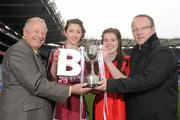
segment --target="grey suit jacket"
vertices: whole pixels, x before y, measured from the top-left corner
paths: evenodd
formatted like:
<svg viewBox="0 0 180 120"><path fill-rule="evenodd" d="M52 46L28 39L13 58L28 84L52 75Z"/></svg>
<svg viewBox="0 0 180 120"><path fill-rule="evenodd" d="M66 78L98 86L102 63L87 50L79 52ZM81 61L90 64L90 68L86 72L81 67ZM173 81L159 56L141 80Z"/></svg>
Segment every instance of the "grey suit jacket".
<svg viewBox="0 0 180 120"><path fill-rule="evenodd" d="M3 60L3 70L2 74L3 78L3 82L4 88L2 92L2 97L0 101L0 120L51 120L52 118L52 107L50 103L50 100L61 102L65 102L68 96L69 88L68 86L63 86L58 84L54 81L49 81L47 78L47 74L44 66L38 58L33 51L25 41L24 38L17 43L9 48L6 53Z"/></svg>

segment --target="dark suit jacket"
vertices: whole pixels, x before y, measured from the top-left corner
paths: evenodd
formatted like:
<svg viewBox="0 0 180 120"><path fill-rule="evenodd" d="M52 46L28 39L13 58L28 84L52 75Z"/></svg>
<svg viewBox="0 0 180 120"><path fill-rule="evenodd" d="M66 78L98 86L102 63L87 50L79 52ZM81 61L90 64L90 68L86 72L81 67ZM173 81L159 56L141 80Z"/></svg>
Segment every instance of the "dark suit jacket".
<svg viewBox="0 0 180 120"><path fill-rule="evenodd" d="M50 100L56 101L63 102L67 99L69 90L69 87L60 85L58 84L54 81L48 81L46 71L44 66L33 51L25 41L24 38L17 43L9 48L6 53L3 60L3 74L2 72L3 78L3 82L4 88L2 92L2 97L0 101L0 119L3 120L52 120L52 108Z"/></svg>
<svg viewBox="0 0 180 120"><path fill-rule="evenodd" d="M127 120L177 120L176 114L177 110L178 88L177 72L176 68L177 66L175 57L171 49L166 46L162 45L154 33L142 46L135 46L132 50L131 59L132 57L131 64L131 72L130 77L126 80L121 79L114 81L109 80L107 84L107 92L116 92L125 93L125 97L127 110Z"/></svg>

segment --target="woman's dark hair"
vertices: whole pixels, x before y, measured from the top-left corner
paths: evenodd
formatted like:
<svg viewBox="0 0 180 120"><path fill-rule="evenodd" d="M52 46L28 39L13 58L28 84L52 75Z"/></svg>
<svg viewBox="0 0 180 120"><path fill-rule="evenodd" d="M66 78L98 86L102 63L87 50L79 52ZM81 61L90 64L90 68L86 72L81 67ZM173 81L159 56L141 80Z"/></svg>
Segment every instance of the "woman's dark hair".
<svg viewBox="0 0 180 120"><path fill-rule="evenodd" d="M82 32L83 36L82 34L81 40L84 36L86 31L85 30L84 25L83 27L83 22L81 20L77 19L71 19L67 20L66 24L64 29L65 29L66 32L70 24L76 24L80 25Z"/></svg>
<svg viewBox="0 0 180 120"><path fill-rule="evenodd" d="M102 44L104 40L104 35L107 33L112 33L116 36L118 43L117 56L124 56L124 53L122 49L122 45L121 34L119 30L115 28L108 28L104 30L101 37L102 37Z"/></svg>

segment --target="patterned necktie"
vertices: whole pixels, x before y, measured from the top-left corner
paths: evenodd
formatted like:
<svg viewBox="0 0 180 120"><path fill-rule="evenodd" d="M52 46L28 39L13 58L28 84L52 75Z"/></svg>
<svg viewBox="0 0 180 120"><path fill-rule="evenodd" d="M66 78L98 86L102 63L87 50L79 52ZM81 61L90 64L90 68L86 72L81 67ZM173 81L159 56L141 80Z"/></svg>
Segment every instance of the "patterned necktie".
<svg viewBox="0 0 180 120"><path fill-rule="evenodd" d="M36 53L36 54L41 64L42 63L44 65L46 65L46 63L42 58L39 52Z"/></svg>
<svg viewBox="0 0 180 120"><path fill-rule="evenodd" d="M36 54L39 60L41 61L41 57L39 53L37 52Z"/></svg>

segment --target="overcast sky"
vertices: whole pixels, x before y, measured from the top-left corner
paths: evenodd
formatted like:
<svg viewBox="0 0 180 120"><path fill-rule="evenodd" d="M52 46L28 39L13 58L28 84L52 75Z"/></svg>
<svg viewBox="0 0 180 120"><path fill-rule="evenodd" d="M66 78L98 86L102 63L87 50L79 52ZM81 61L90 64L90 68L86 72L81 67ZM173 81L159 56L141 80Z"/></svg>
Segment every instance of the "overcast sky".
<svg viewBox="0 0 180 120"><path fill-rule="evenodd" d="M61 15L65 22L66 22L67 19L78 18L82 20L84 24L86 31L87 31L85 36L88 37L93 37L100 38L101 34L103 30L109 27L114 27L119 29L121 33L123 38L134 38L132 37L131 28L131 22L134 16L138 14L147 14L153 17L155 22L156 30L159 37L164 38L169 38L180 37L180 0L55 0L57 6L59 11L60 11Z"/></svg>

